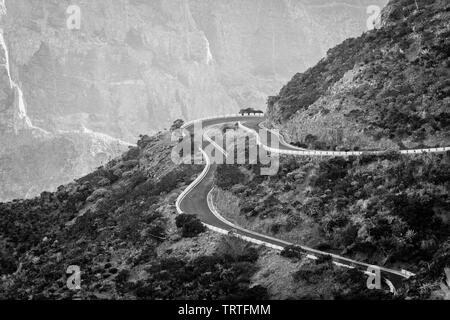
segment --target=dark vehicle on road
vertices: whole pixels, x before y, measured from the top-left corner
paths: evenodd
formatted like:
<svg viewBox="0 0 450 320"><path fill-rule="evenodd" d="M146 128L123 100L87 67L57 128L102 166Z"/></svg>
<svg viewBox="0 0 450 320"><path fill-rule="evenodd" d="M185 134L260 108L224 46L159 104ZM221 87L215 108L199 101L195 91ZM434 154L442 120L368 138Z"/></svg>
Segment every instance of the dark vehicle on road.
<svg viewBox="0 0 450 320"><path fill-rule="evenodd" d="M260 110L257 110L252 108L248 108L246 109L241 109L239 113L241 115L260 114L264 114L264 112Z"/></svg>

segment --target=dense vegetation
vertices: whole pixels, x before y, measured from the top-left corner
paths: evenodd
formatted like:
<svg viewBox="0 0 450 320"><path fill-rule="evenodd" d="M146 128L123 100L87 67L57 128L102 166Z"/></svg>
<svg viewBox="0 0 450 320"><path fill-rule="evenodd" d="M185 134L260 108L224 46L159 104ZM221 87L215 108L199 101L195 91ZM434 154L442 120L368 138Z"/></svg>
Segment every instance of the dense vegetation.
<svg viewBox="0 0 450 320"><path fill-rule="evenodd" d="M149 299L182 299L197 300L252 299L262 299L267 298L267 292L265 288L258 286L249 288L251 276L256 272L255 262L259 258L256 250L248 244L236 238L224 238L218 248L215 254L210 256L202 256L190 261L174 258L160 261L149 267L148 272L151 276L145 281L141 281L135 284L129 284L131 290L135 290L138 297Z"/></svg>
<svg viewBox="0 0 450 320"><path fill-rule="evenodd" d="M252 298L266 297L267 291L261 287L250 288L250 279L257 269L258 252L253 248L235 239L225 239L220 243L204 233L205 229L196 216L183 215L177 216L174 204L182 186L189 184L203 170L201 166L186 165L176 166L171 161L170 133L155 137L142 136L136 147L92 173L66 186L61 186L55 194L46 192L34 199L0 203L0 299L68 299L72 298L93 299L141 299ZM82 291L72 291L66 287L66 268L71 265L80 266L82 273ZM201 248L199 254L193 258L182 252L173 252L170 246L191 248L197 244ZM207 251L206 255L201 254L202 250Z"/></svg>
<svg viewBox="0 0 450 320"><path fill-rule="evenodd" d="M189 165L174 166L170 159L171 146L161 134L157 137L142 136L136 147L87 176L52 193L44 192L36 199L0 204L0 299L119 298L164 299L247 299L269 297L266 288L251 285L260 251L234 238L211 239L198 218L191 215L177 215L174 204L181 188L192 181L202 168ZM450 268L450 201L449 197L450 154L406 156L388 152L382 156L320 159L283 157L277 176L261 176L259 165L224 165L217 168L215 182L222 192L230 194L248 228L274 236L373 264L407 269L418 274L401 289L401 297L428 298L440 287L446 268ZM279 96L270 98L269 105L274 120L285 123L298 112L305 112L349 71L359 66L359 72L350 96L343 97L342 105L350 98L358 102L360 110L345 115L367 127L366 133L379 138L388 137L399 142L406 137L419 142L434 134L448 134L449 122L450 65L449 28L445 20L450 15L450 4L444 0L392 1L385 13L385 27L344 43L329 51L327 58L303 74L298 74L281 91ZM382 292L367 292L363 274L356 271L336 269L327 255L317 261L304 264L291 277L306 290L293 298L376 299L389 298ZM82 265L84 290L76 293L66 289L66 268L70 265ZM311 134L301 143L312 148L330 148ZM281 254L293 260L301 258L292 247ZM183 121L178 119L170 130L181 128ZM275 118L275 104L281 109L281 117ZM188 255L185 248L197 245Z"/></svg>
<svg viewBox="0 0 450 320"><path fill-rule="evenodd" d="M360 37L347 40L329 51L326 58L304 73L295 75L291 81L281 90L278 96L269 98L269 109L272 119L283 124L299 112L309 113L308 108L322 97L349 71L359 67L359 73L350 85L354 88L342 95L338 112L351 102L359 107L345 115L347 119L359 123L367 135L377 139L384 137L394 140L401 145L401 139L409 139L420 144L428 137L448 134L450 127L450 29L447 22L450 16L450 3L445 0L434 1L426 0L391 1L384 13L385 27L365 33Z"/></svg>
<svg viewBox="0 0 450 320"><path fill-rule="evenodd" d="M340 254L373 264L402 267L413 272L430 270L430 263L436 262L433 268L434 280L443 273L444 267L450 264L450 216L449 182L450 178L450 155L420 155L410 158L393 152L382 157L368 156L360 158L334 158L326 160L283 158L278 176L264 177L252 174L257 168L247 165L248 174L242 178L242 170L223 167L218 168L216 181L225 181L235 181L235 184L222 185L223 190L230 192L238 199L241 214L255 230L268 233L292 241L297 240L323 250ZM300 239L296 234L303 234Z"/></svg>
<svg viewBox="0 0 450 320"><path fill-rule="evenodd" d="M310 261L304 265L297 271L293 275L293 280L305 286L312 286L317 289L312 291L292 298L299 299L310 299L308 300L321 299L350 300L379 300L381 299L390 300L394 298L386 289L380 290L368 290L366 285L367 279L364 274L356 269L345 269L337 267L333 264L331 256L322 256L318 260ZM280 255L294 260L299 258L304 257L304 253L300 253L295 247L287 247Z"/></svg>
<svg viewBox="0 0 450 320"><path fill-rule="evenodd" d="M182 235L185 237L194 237L205 231L206 229L199 219L199 218L194 215L185 214L181 214L176 217L176 226L182 230Z"/></svg>

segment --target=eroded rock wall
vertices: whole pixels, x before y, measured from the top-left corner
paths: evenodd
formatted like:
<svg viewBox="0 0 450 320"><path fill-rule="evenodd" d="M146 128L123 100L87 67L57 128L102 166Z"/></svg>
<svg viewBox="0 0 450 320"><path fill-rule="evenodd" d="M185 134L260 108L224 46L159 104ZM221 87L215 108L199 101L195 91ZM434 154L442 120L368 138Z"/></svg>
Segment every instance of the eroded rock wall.
<svg viewBox="0 0 450 320"><path fill-rule="evenodd" d="M63 137L68 145L74 148L72 156L58 154L58 148L47 154L50 163L70 163L71 171L55 164L51 182L43 182L41 178L32 179L25 187L20 181L28 181L25 172L40 169L39 165L23 169L9 170L4 159L0 165L3 176L0 200L35 194L38 190L53 189L58 185L100 164L99 159L114 157L142 134L151 134L168 127L177 118L188 120L211 115L234 112L243 107L253 107L263 109L268 96L274 94L296 72L303 71L324 56L327 49L348 37L358 35L366 28L367 6L374 3L385 4L382 0L337 1L285 0L153 0L149 1L137 0L6 0L2 6L1 30L4 37L4 50L0 50L0 80L0 156L14 166L16 157L24 157L23 146L32 146L26 156L32 160L40 149L39 144L48 144ZM80 7L80 29L68 30L67 20L74 13L65 11L71 4Z"/></svg>

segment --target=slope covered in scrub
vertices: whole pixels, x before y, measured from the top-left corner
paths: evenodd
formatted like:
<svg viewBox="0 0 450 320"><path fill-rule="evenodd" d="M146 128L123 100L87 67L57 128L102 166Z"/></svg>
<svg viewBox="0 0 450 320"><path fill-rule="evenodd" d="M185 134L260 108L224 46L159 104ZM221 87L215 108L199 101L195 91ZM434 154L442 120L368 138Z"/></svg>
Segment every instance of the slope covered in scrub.
<svg viewBox="0 0 450 320"><path fill-rule="evenodd" d="M171 159L173 144L170 133L166 132L153 137L143 136L137 146L88 175L70 184L59 187L56 193L43 192L38 198L0 203L0 300L5 299L187 299L266 298L267 288L252 285L252 277L260 267L257 262L260 256L267 253L237 239L223 236L198 228L190 228L188 233L175 208L175 200L185 186L189 184L202 171L202 166L188 165L176 166ZM81 271L81 291L69 290L66 283L70 274L65 273L69 266L79 266ZM198 225L198 218L190 217L191 226Z"/></svg>
<svg viewBox="0 0 450 320"><path fill-rule="evenodd" d="M300 245L305 245L321 250L341 255L364 262L396 269L405 269L419 274L414 280L405 282L403 297L428 298L438 291L446 268L450 268L450 160L449 155L419 155L412 157L392 153L381 157L367 156L360 158L334 158L326 160L306 158L283 157L280 162L280 169L277 175L268 177L259 176L259 166L222 166L217 169L216 180L219 188L214 198L219 211L230 220L243 227ZM315 278L318 274L310 270L308 278Z"/></svg>
<svg viewBox="0 0 450 320"><path fill-rule="evenodd" d="M450 15L450 2L443 0L402 0L391 1L383 11L383 26L379 29L368 32L357 38L351 38L329 51L326 57L315 66L304 73L296 74L289 83L283 87L278 96L269 98L268 109L272 124L282 129L291 141L305 146L326 149L363 149L416 148L420 146L441 146L449 144L450 108L450 29L448 22Z"/></svg>

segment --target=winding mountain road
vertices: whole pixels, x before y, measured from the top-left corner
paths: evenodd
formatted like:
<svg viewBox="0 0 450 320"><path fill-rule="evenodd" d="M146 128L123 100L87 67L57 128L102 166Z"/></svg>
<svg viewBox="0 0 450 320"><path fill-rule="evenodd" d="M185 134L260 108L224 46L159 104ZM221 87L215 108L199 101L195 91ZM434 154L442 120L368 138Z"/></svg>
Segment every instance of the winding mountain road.
<svg viewBox="0 0 450 320"><path fill-rule="evenodd" d="M256 122L254 121L247 121L245 124L240 123L240 128L252 134L260 134L266 132L268 138L266 143L262 143L259 139L259 144L266 150L275 153L280 154L304 156L329 157L343 157L369 155L381 155L387 151L334 151L314 150L304 149L288 144L280 134L267 129L263 125L263 121ZM450 147L439 147L435 148L409 149L399 150L400 154L410 155L428 153L444 153L450 151ZM279 143L279 148L274 148L270 147L271 145L271 139L277 139Z"/></svg>
<svg viewBox="0 0 450 320"><path fill-rule="evenodd" d="M247 241L272 248L280 251L289 246L294 245L306 254L307 258L315 260L322 256L331 256L335 265L345 268L357 269L367 274L368 268L377 267L380 271L382 277L390 288L391 292L395 292L394 286L400 285L402 280L415 275L405 270L400 271L379 266L375 266L326 252L294 244L242 228L228 221L218 213L214 206L211 194L214 187L214 173L218 165L213 163L204 150L209 144L216 145L207 135L206 128L221 124L238 122L241 128L256 136L258 144L268 151L284 154L318 156L339 156L360 155L364 153L373 154L379 154L379 151L371 152L337 152L306 150L287 144L279 134L266 129L261 125L265 118L257 115L240 116L235 114L221 117L202 119L185 124L182 128L191 134L194 134L194 126L197 122L202 124L204 138L200 145L195 145L202 153L206 165L199 177L178 197L176 204L178 213L196 214L208 229L225 234L230 233ZM412 154L424 152L447 152L450 148L435 148L418 151L410 150L404 153ZM267 130L268 134L267 144L262 144L258 134L261 130ZM269 147L274 139L278 139L277 150ZM224 152L216 148L214 152Z"/></svg>

